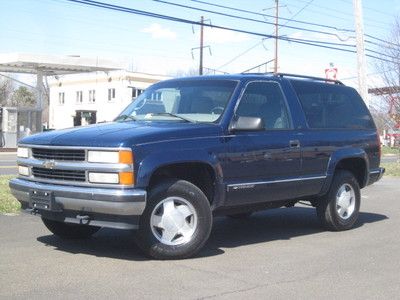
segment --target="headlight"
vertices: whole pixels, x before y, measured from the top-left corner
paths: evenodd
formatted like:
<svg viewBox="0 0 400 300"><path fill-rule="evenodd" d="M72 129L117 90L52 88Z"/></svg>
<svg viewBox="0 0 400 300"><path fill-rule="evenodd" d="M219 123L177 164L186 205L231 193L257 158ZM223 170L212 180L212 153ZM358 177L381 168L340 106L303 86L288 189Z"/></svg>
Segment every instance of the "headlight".
<svg viewBox="0 0 400 300"><path fill-rule="evenodd" d="M29 148L23 147L18 147L17 152L17 157L24 158L28 158L29 156Z"/></svg>
<svg viewBox="0 0 400 300"><path fill-rule="evenodd" d="M89 150L88 153L88 162L99 163L115 163L132 164L133 162L133 157L132 152L128 150L114 151L95 151Z"/></svg>
<svg viewBox="0 0 400 300"><path fill-rule="evenodd" d="M28 176L29 176L29 168L25 166L18 166L18 171L19 175Z"/></svg>

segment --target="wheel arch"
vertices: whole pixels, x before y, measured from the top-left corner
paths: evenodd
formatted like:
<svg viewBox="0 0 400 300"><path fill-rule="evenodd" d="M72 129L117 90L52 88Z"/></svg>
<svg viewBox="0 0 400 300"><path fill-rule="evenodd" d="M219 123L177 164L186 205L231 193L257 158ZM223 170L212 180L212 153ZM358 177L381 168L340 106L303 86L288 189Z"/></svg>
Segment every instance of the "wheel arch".
<svg viewBox="0 0 400 300"><path fill-rule="evenodd" d="M366 187L368 180L368 176L369 164L368 157L366 153L363 149L349 148L351 149L342 149L334 153L329 161L327 171L327 178L325 183L320 194L323 195L327 193L332 182L334 174L338 170L347 170L352 173L355 177L360 187L361 188Z"/></svg>
<svg viewBox="0 0 400 300"><path fill-rule="evenodd" d="M209 200L211 204L219 203L224 191L222 183L222 169L215 157L197 153L178 152L174 153L165 153L161 156L150 156L143 160L139 167L136 185L144 188L149 189L162 179L175 178L188 181L200 188Z"/></svg>

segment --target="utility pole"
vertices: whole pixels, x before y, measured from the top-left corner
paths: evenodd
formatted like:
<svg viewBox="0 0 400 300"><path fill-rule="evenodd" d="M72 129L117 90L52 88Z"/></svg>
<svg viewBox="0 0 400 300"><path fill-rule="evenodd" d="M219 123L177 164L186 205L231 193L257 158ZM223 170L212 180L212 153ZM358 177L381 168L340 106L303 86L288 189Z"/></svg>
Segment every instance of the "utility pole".
<svg viewBox="0 0 400 300"><path fill-rule="evenodd" d="M203 32L204 28L203 24L204 22L204 18L205 17L201 16L201 19L200 24L201 22L200 29L200 52L199 69L199 75L203 75L203 50L204 46L203 45L203 40L204 34Z"/></svg>
<svg viewBox="0 0 400 300"><path fill-rule="evenodd" d="M36 83L37 97L37 104L36 102L37 113L36 128L37 132L42 132L43 128L42 127L43 104L43 98L44 94L43 85L43 79L44 73L43 75L43 70L39 69L37 69L37 79Z"/></svg>
<svg viewBox="0 0 400 300"><path fill-rule="evenodd" d="M366 63L364 41L364 34L362 12L362 0L353 0L353 5L355 21L356 38L357 58L358 79L359 91L368 108L369 106L369 98L367 85L366 68Z"/></svg>
<svg viewBox="0 0 400 300"><path fill-rule="evenodd" d="M275 0L275 13L276 11L275 18L275 52L274 69L274 73L277 73L278 71L278 27L279 9L279 0Z"/></svg>

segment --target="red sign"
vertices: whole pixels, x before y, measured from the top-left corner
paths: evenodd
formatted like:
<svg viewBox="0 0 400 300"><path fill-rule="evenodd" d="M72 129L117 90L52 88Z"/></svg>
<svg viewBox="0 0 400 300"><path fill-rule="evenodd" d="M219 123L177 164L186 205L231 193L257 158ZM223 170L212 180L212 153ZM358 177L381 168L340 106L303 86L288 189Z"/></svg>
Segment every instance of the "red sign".
<svg viewBox="0 0 400 300"><path fill-rule="evenodd" d="M325 69L326 79L335 80L337 80L337 75L338 69L335 67L331 68L329 68Z"/></svg>

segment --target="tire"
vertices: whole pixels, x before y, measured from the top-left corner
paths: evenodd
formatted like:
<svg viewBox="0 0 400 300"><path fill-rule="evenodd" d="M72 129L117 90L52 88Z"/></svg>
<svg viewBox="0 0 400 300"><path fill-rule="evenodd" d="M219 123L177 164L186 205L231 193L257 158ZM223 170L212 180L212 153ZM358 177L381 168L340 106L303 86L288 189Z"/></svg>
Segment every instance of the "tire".
<svg viewBox="0 0 400 300"><path fill-rule="evenodd" d="M90 226L75 224L66 223L52 220L48 219L42 217L42 220L45 226L55 235L63 239L83 239L88 238L98 231L99 231L101 227Z"/></svg>
<svg viewBox="0 0 400 300"><path fill-rule="evenodd" d="M149 257L157 259L180 259L190 257L197 253L201 249L208 239L212 226L212 215L208 199L200 189L191 183L183 180L168 180L156 185L149 193L148 203L144 212L140 219L137 241L138 245Z"/></svg>
<svg viewBox="0 0 400 300"><path fill-rule="evenodd" d="M251 212L246 212L248 213L244 213L230 214L226 216L233 219L246 219L250 217L253 213Z"/></svg>
<svg viewBox="0 0 400 300"><path fill-rule="evenodd" d="M351 172L343 170L336 171L328 193L317 205L316 210L322 225L327 229L333 231L340 231L347 230L353 227L358 218L360 206L360 189L357 180Z"/></svg>

